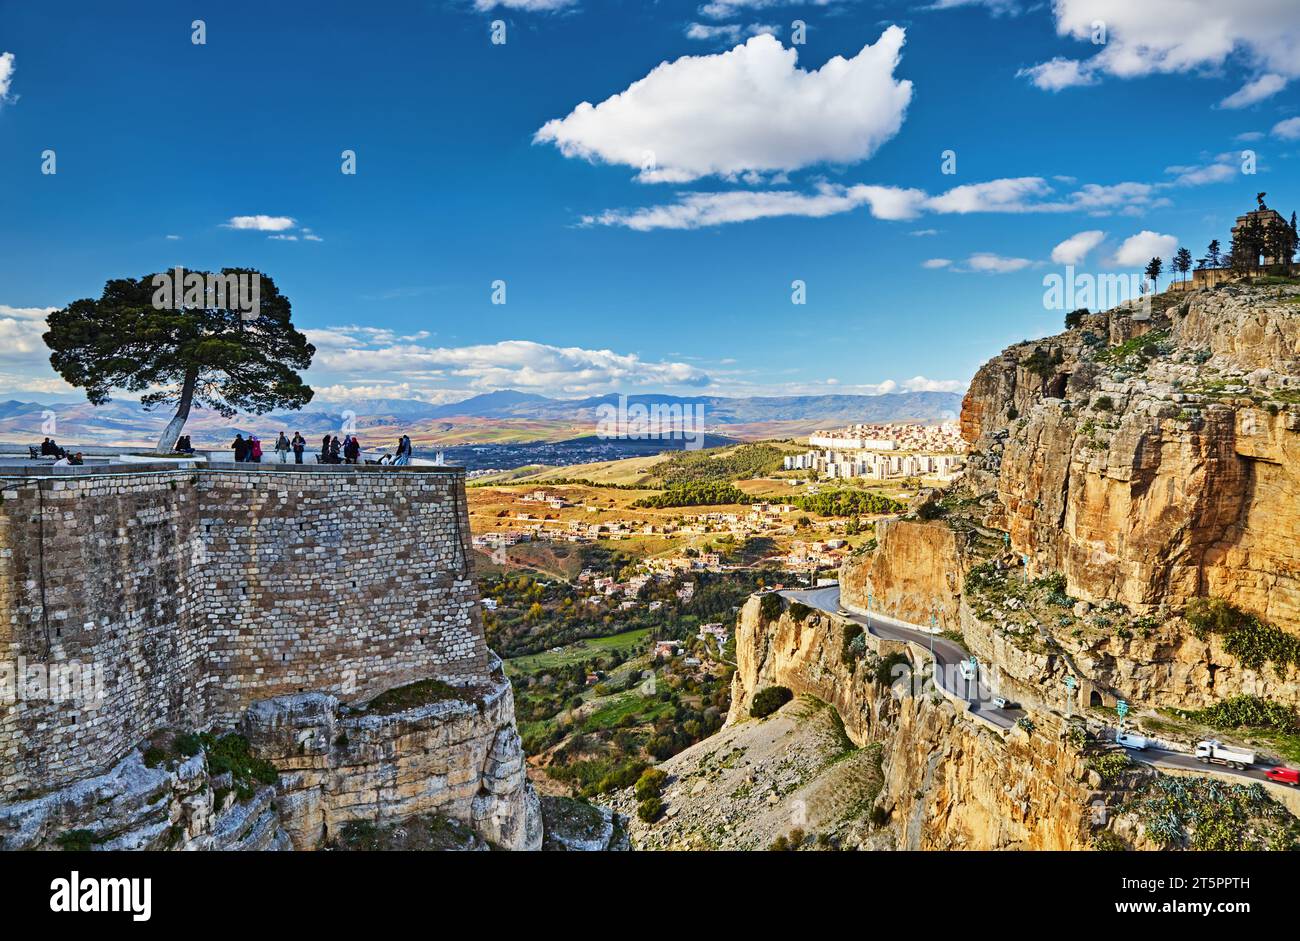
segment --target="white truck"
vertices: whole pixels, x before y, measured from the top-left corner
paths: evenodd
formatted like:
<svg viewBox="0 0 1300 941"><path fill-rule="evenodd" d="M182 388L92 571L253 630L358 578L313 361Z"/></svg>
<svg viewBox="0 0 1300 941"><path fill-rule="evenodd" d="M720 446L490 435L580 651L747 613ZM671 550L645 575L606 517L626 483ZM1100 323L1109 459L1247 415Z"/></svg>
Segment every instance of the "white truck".
<svg viewBox="0 0 1300 941"><path fill-rule="evenodd" d="M1244 769L1253 765L1256 759L1254 751L1227 746L1216 740L1205 740L1196 743L1194 756L1203 763L1208 763L1212 762L1226 765L1233 768Z"/></svg>

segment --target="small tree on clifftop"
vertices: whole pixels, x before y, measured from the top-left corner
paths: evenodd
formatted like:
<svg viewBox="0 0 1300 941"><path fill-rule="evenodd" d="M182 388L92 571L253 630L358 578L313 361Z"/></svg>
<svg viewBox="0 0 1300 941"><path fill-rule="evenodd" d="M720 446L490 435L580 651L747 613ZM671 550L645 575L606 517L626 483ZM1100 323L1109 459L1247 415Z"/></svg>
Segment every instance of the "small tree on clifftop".
<svg viewBox="0 0 1300 941"><path fill-rule="evenodd" d="M1185 247L1180 247L1176 252L1173 264L1174 269L1181 275L1185 276L1191 269L1193 262L1192 256L1189 250Z"/></svg>
<svg viewBox="0 0 1300 941"><path fill-rule="evenodd" d="M222 276L243 274L261 278L257 315L249 320L238 310L212 306L214 297L188 294L174 306L155 306L161 274L107 281L100 299L80 299L50 315L44 341L51 350L50 364L66 382L83 389L93 405L108 403L112 389L140 392L143 407L176 404L175 414L158 441L157 454L172 450L195 401L229 418L241 410L259 414L278 408L300 409L314 395L295 370L307 369L316 350L291 323L291 304L269 277L243 269L223 269ZM207 280L207 273L189 272Z"/></svg>
<svg viewBox="0 0 1300 941"><path fill-rule="evenodd" d="M1159 257L1153 257L1145 269L1145 276L1158 288L1158 279L1163 270L1163 260Z"/></svg>

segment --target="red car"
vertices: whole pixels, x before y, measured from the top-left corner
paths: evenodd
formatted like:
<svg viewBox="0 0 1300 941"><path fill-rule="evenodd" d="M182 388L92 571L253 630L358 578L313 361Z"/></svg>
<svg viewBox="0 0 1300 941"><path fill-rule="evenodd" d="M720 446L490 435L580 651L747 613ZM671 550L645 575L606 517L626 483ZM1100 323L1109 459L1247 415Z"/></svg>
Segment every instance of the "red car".
<svg viewBox="0 0 1300 941"><path fill-rule="evenodd" d="M1267 770L1266 777L1270 780L1295 786L1300 786L1300 769L1278 766Z"/></svg>

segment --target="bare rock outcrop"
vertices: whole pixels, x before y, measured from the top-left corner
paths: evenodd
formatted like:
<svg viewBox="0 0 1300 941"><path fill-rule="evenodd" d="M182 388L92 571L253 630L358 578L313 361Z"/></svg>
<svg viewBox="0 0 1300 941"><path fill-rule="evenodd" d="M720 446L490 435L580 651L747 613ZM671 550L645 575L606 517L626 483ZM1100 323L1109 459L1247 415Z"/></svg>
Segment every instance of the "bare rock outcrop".
<svg viewBox="0 0 1300 941"><path fill-rule="evenodd" d="M515 727L512 688L495 660L490 685L383 715L348 709L327 693L305 693L253 703L238 723L238 740L254 759L272 764L275 770L260 786L233 780L229 771L215 773L206 747L187 757L167 753L147 764L144 751L135 750L106 773L21 802L0 805L0 849L37 849L67 846L101 849L213 849L218 850L317 849L350 822L391 823L429 814L466 826L479 840L503 849L536 850L542 846L542 821L538 799L526 777L521 743Z"/></svg>

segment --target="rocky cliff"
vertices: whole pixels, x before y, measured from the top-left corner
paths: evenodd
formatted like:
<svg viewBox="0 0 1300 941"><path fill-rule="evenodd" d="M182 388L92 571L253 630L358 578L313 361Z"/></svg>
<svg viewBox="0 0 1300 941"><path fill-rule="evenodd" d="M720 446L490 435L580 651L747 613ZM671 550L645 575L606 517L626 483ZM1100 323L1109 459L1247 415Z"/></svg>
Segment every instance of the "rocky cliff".
<svg viewBox="0 0 1300 941"><path fill-rule="evenodd" d="M511 689L497 662L487 685L463 689L416 684L401 691L395 709L381 699L350 708L327 694L303 693L254 703L227 736L161 735L154 746L134 751L106 773L22 802L0 805L0 849L86 848L107 849L317 849L338 836L349 822L394 823L430 814L467 828L479 840L501 849L541 849L542 829L538 799L526 779L522 749L515 724Z"/></svg>
<svg viewBox="0 0 1300 941"><path fill-rule="evenodd" d="M732 709L724 732L669 761L668 821L631 824L636 846L690 847L701 838L743 838L764 816L781 815L786 822L842 848L901 849L1288 848L1300 842L1300 823L1277 798L1261 789L1194 776L1176 779L1132 762L1105 739L1102 722L1036 708L1009 730L996 729L970 715L965 705L927 683L929 658L923 647L875 638L844 618L787 609L767 619L757 596L746 604L739 619ZM790 779L787 761L764 779L765 754L732 747L764 740L757 728L788 717L798 700L770 719L751 719L750 710L758 690L781 685L798 695L829 704L842 722L843 732L856 748L811 768L813 774ZM869 798L849 810L819 811L812 798L841 765L862 753L880 769ZM1199 828L1210 806L1227 802L1253 824L1218 844L1219 831ZM723 769L741 766L743 785L731 791ZM756 784L762 786L758 807L743 804Z"/></svg>
<svg viewBox="0 0 1300 941"><path fill-rule="evenodd" d="M1113 600L1146 612L1180 607L1190 598L1211 594L1296 634L1300 628L1300 408L1300 288L1227 287L1158 299L1148 320L1127 308L1083 316L1076 327L1056 337L1010 348L978 371L963 406L963 431L974 450L972 477L976 490L995 488L1013 551L1029 556L1032 572L1062 572L1070 595L1092 602Z"/></svg>
<svg viewBox="0 0 1300 941"><path fill-rule="evenodd" d="M1083 680L1081 705L1112 703L1117 696L1151 707L1197 708L1246 694L1297 706L1300 699L1300 494L1300 286L1227 285L1214 290L1157 296L1146 309L1131 304L1101 313L1076 312L1061 335L1010 347L979 370L963 403L962 430L972 448L966 478L931 521L893 521L880 527L877 550L851 559L840 574L846 603L864 609L869 591L878 610L924 625L933 607L984 662L1024 689L1057 701L1067 674ZM1208 630L1182 616L1198 598L1222 601L1237 621Z"/></svg>
<svg viewBox="0 0 1300 941"><path fill-rule="evenodd" d="M1088 783L1083 753L1050 731L998 733L970 719L960 707L922 683L897 678L900 670L879 671L891 655L904 655L917 673L925 669L925 652L904 644L853 633L849 621L813 613L800 622L788 612L767 623L762 619L758 599L751 599L742 611L737 630L737 661L729 724L745 722L757 690L779 685L830 703L841 718L849 738L858 746L880 742L883 783L874 805L888 833L886 844L909 849L1076 849L1089 845L1088 809L1095 795ZM854 654L853 637L862 637L862 654Z"/></svg>

